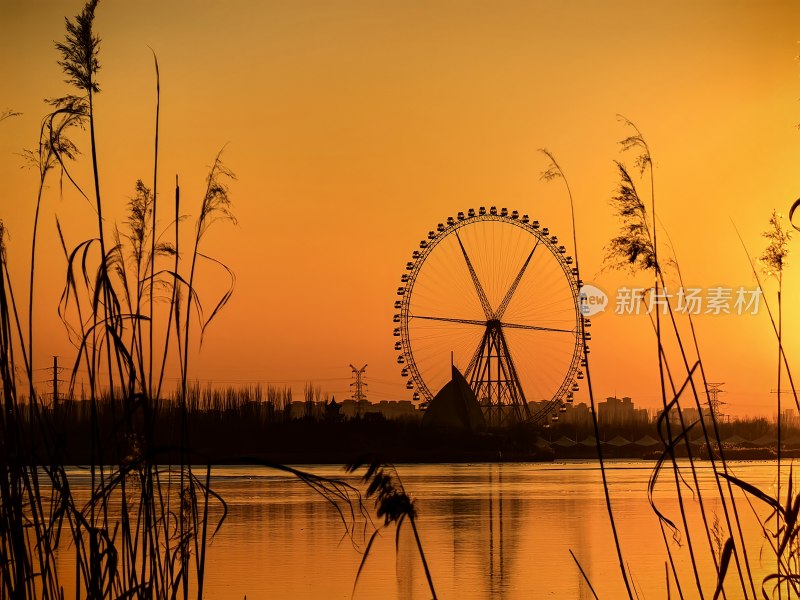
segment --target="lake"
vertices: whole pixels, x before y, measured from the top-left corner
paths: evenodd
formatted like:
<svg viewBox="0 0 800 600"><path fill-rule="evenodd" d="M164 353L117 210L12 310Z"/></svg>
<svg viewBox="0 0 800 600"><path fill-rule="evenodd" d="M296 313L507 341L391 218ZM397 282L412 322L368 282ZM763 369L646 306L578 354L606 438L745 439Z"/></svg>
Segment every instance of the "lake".
<svg viewBox="0 0 800 600"><path fill-rule="evenodd" d="M397 465L397 471L407 491L416 500L418 529L439 599L593 598L587 578L601 599L626 598L615 550L598 465L593 460L548 463ZM225 466L213 469L212 487L226 500L228 516L208 548L205 598L218 599L350 598L367 539L372 531L366 519L346 520L356 531L350 536L334 505L294 476L265 468ZM609 461L607 475L620 538L632 582L641 598L667 598L665 536L668 541L686 599L699 597L685 540L662 530L646 495L653 461ZM411 528L405 523L397 540L394 525L382 531L372 546L355 591L354 598L431 598ZM718 548L725 540L706 535L700 519L700 504L685 484L683 496L705 596L712 597L716 581L710 547ZM771 561L761 564L760 552L767 547L759 521L768 515L765 505L736 492L751 568L758 583L774 566ZM775 462L730 462L733 473L771 494L776 480ZM724 514L718 501L711 497L715 484L708 463L700 463L699 479L708 521L724 530ZM663 473L655 492L655 502L666 516L679 523L678 500L672 471ZM340 478L361 486L357 478L336 467L308 465L298 467L318 475ZM737 575L731 571L726 586L727 599L744 597ZM72 471L74 487L87 477ZM679 597L673 579L669 584L671 597ZM371 500L364 500L378 527ZM212 519L221 516L220 506L211 510ZM584 579L570 551L587 575Z"/></svg>

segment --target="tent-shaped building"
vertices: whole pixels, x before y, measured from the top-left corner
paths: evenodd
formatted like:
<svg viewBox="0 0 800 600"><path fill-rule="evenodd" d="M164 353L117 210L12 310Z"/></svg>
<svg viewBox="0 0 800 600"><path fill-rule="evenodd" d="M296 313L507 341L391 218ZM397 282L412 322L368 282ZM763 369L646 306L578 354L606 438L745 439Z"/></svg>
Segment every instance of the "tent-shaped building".
<svg viewBox="0 0 800 600"><path fill-rule="evenodd" d="M475 394L462 374L453 365L451 380L435 395L423 417L423 424L427 426L452 428L470 430L474 431L485 426L485 419Z"/></svg>

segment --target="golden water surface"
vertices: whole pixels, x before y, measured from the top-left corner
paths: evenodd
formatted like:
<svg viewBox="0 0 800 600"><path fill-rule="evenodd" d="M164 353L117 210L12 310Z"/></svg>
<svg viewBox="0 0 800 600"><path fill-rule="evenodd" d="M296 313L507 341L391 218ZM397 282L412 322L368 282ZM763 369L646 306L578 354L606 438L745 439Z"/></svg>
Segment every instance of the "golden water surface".
<svg viewBox="0 0 800 600"><path fill-rule="evenodd" d="M608 516L599 470L595 461L570 461L545 464L401 465L396 467L407 492L415 499L418 512L417 525L438 598L462 600L496 598L594 598L588 582L602 600L626 597ZM226 500L228 516L209 546L204 597L214 599L351 598L431 598L410 526L404 525L397 539L394 526L384 529L373 544L354 591L354 585L366 542L373 530L369 522L345 512L344 520L331 502L291 475L263 468L226 466L213 469L212 487ZM666 527L662 528L647 498L648 483L654 463L641 461L611 461L607 473L613 509L631 584L640 598L679 598L674 575L667 580L668 546L684 598L700 598L685 534L675 535ZM702 526L700 504L688 471L682 494L704 596L712 597L717 579L711 556L724 541L725 519L708 463L700 467L699 480L707 522L723 533L708 536ZM768 513L764 505L735 494L757 591L764 574L774 571L759 523ZM737 475L771 494L777 477L775 462L737 462L730 465ZM655 489L654 501L667 518L682 526L673 473L665 470ZM359 480L336 467L307 465L301 468L319 475L342 478L360 486ZM727 599L745 597L734 565L725 582ZM213 507L211 519L221 516L221 508ZM375 526L383 524L372 512Z"/></svg>

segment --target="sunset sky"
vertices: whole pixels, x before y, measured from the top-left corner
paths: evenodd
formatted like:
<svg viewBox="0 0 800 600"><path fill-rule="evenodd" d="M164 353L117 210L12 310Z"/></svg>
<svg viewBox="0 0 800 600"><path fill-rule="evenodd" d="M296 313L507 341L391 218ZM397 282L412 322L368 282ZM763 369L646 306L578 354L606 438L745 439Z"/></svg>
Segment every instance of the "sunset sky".
<svg viewBox="0 0 800 600"><path fill-rule="evenodd" d="M761 254L772 208L786 213L800 193L800 62L800 2L691 1L371 2L344 1L254 2L161 2L100 1L95 25L101 41L96 111L101 183L109 224L122 221L137 178L152 186L155 77L151 47L157 53L161 77L159 196L169 205L176 173L180 178L183 212L195 219L208 167L224 145L224 162L238 175L230 187L238 224L217 223L204 248L236 271L237 286L230 304L210 328L189 377L226 384L288 383L299 393L307 380L340 399L350 397L350 364L367 365L368 399L409 399L393 348L393 305L404 266L428 231L459 211L493 205L529 214L565 241L571 236L568 202L561 184L539 180L548 163L537 148L552 150L566 172L576 200L579 251L584 280L614 296L619 286L650 286L650 276L603 270L604 247L619 229L609 202L618 180L613 160L634 161L617 143L631 132L615 116L621 113L637 124L652 149L659 223L668 234L688 286L700 288L755 286L736 228L752 254ZM69 93L53 43L64 38L64 17L79 13L82 2L4 0L0 5L0 108L24 113L0 123L0 216L9 232L8 253L18 300L26 297L37 178L17 154L35 146L46 99ZM725 383L726 412L737 416L775 413L777 344L763 308L758 315L704 315L695 322L709 380ZM76 355L55 313L66 269L54 222L57 215L71 247L90 235L96 222L92 206L53 176L43 202L36 306L36 368L47 367L56 353L69 363ZM639 407L656 408L660 402L655 341L648 317L605 314L593 318L592 371L597 396L631 396ZM796 235L784 280L786 349L800 378L800 233ZM82 156L72 169L80 183L92 180L88 145L81 139ZM774 305L777 286L770 280L764 294Z"/></svg>

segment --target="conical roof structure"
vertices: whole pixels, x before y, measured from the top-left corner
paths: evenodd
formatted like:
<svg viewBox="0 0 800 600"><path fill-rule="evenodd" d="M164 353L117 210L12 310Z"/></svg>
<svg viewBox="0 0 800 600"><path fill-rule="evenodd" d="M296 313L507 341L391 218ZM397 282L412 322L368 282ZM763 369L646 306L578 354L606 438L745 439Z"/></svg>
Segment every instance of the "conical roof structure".
<svg viewBox="0 0 800 600"><path fill-rule="evenodd" d="M753 441L752 443L757 446L762 447L775 445L777 442L777 437L769 434L765 434ZM784 444L785 443L791 443L791 440L785 440Z"/></svg>
<svg viewBox="0 0 800 600"><path fill-rule="evenodd" d="M611 440L605 442L606 444L619 447L624 446L631 444L631 442L619 435L617 435Z"/></svg>
<svg viewBox="0 0 800 600"><path fill-rule="evenodd" d="M572 447L577 445L577 442L565 436L561 436L561 437L553 443L557 445L563 447Z"/></svg>
<svg viewBox="0 0 800 600"><path fill-rule="evenodd" d="M484 416L476 397L463 375L453 365L451 380L433 398L423 418L423 424L427 426L442 427L472 430L476 430L485 426Z"/></svg>
<svg viewBox="0 0 800 600"><path fill-rule="evenodd" d="M750 442L737 434L735 434L723 440L724 443L732 445L739 445L743 443L750 443Z"/></svg>
<svg viewBox="0 0 800 600"><path fill-rule="evenodd" d="M635 441L634 444L641 446L647 447L657 445L661 442L648 435L644 435L641 439Z"/></svg>

